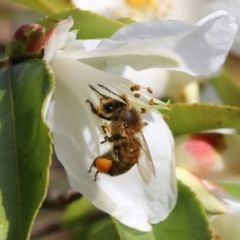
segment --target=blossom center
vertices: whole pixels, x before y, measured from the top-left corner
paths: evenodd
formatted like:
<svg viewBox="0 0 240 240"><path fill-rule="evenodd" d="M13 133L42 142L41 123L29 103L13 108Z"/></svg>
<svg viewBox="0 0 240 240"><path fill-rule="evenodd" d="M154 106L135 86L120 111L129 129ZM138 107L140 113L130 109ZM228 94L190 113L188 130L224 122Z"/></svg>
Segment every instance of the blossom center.
<svg viewBox="0 0 240 240"><path fill-rule="evenodd" d="M141 21L146 20L163 19L167 18L171 11L174 7L174 4L169 0L125 0L126 5L130 8L131 12L131 17L136 20Z"/></svg>
<svg viewBox="0 0 240 240"><path fill-rule="evenodd" d="M126 0L126 3L131 6L134 7L144 9L156 9L158 8L156 0Z"/></svg>

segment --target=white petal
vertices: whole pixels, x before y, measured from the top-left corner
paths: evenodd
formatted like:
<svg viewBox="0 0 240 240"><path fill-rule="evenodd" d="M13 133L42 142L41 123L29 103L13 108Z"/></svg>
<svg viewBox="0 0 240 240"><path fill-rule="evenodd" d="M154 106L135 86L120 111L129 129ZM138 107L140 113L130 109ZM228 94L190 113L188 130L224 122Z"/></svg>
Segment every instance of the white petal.
<svg viewBox="0 0 240 240"><path fill-rule="evenodd" d="M220 239L223 240L239 240L240 232L240 202L236 202L230 206L229 209L230 210L231 208L231 213L221 215L214 219L211 223L211 225L213 229L213 232L217 235L215 236L220 236Z"/></svg>
<svg viewBox="0 0 240 240"><path fill-rule="evenodd" d="M153 91L153 97L158 98L163 97L165 93L167 85L168 77L168 72L164 69L157 69L157 68L141 70L142 71L136 71L131 68L127 66L122 74L122 76L128 79L131 79L134 83L139 84L145 87L150 87Z"/></svg>
<svg viewBox="0 0 240 240"><path fill-rule="evenodd" d="M211 222L212 229L213 231L213 235L217 236L216 239L227 240L239 240L240 232L240 201L237 199L231 196L219 188L215 184L215 186L209 182L205 182L206 185L211 191L224 205L228 213L215 216Z"/></svg>
<svg viewBox="0 0 240 240"><path fill-rule="evenodd" d="M145 184L141 178L136 165L127 173L117 177L113 177L103 174L99 174L97 182L93 182L94 177L94 173L89 174L88 171L94 159L111 147L110 143L100 145L98 140L103 139L104 135L100 131L99 123L99 118L93 115L88 104L86 102L86 98L95 101L95 93L87 86L90 84L106 83L106 79L111 80L111 84L114 88L115 76L99 71L74 60L57 57L50 63L56 78L54 127L53 132L54 144L57 155L64 166L69 179L70 185L92 201L97 207L110 214L123 223L129 226L144 231L148 231L152 229L150 223L157 223L167 217L175 205L177 196L176 183L174 167L173 140L171 132L158 112L152 111L142 115L144 120L148 122L148 126L144 127L144 134L147 142L154 162L156 173L156 178L152 177L150 185Z"/></svg>
<svg viewBox="0 0 240 240"><path fill-rule="evenodd" d="M69 33L68 33L70 29L73 25L73 21L72 17L67 18L69 19L64 20L59 23L52 29L51 29L47 35L47 40L45 43L44 58L46 61L50 61L58 52L62 47L66 46L66 42L68 42L69 38ZM48 40L48 38L50 34L50 38Z"/></svg>
<svg viewBox="0 0 240 240"><path fill-rule="evenodd" d="M233 41L234 35L237 29L235 21L233 17L223 11L218 11L204 18L194 25L190 25L179 21L173 21L171 20L131 24L123 27L110 38L102 40L80 40L72 42L62 54L69 57L76 58L86 63L97 67L102 68L108 65L112 66L121 64L128 65L137 70L153 67L159 67L174 70L184 71L193 75L208 75L218 70L221 65L224 61Z"/></svg>
<svg viewBox="0 0 240 240"><path fill-rule="evenodd" d="M236 18L237 24L239 26L240 26L240 17L239 13L240 5L240 0L214 0L210 1L207 1L209 2L205 4L205 13L207 13L221 9L222 9L228 12L233 16ZM239 27L237 32L235 37L233 45L231 49L233 53L239 56L240 56L240 27Z"/></svg>

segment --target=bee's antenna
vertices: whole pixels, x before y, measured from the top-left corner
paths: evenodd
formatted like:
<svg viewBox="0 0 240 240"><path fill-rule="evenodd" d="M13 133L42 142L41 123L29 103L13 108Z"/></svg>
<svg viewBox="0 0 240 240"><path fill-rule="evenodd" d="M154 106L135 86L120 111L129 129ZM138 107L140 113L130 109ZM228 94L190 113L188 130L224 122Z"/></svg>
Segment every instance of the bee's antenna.
<svg viewBox="0 0 240 240"><path fill-rule="evenodd" d="M111 91L111 90L104 86L100 84L97 85L103 88L109 92L119 97L121 97L119 95Z"/></svg>
<svg viewBox="0 0 240 240"><path fill-rule="evenodd" d="M88 85L92 90L96 92L101 96L107 98L107 96L101 93L92 86L90 85Z"/></svg>
<svg viewBox="0 0 240 240"><path fill-rule="evenodd" d="M121 95L119 95L111 91L111 90L104 86L100 84L97 85L103 88L109 92L120 98L125 102L128 104L128 100L126 95L125 94Z"/></svg>

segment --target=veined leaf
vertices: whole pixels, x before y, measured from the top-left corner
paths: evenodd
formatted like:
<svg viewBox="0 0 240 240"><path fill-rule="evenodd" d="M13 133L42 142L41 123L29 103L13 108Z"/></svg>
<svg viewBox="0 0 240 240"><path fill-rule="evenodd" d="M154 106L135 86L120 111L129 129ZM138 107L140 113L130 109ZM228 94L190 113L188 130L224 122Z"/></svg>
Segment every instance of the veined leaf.
<svg viewBox="0 0 240 240"><path fill-rule="evenodd" d="M239 119L240 119L240 107L232 107L224 105L204 104L172 104L170 106L172 110L167 112L162 110L161 112L164 112L170 118L166 121L172 131L174 135L186 134L208 130L222 128L229 128L240 129Z"/></svg>
<svg viewBox="0 0 240 240"><path fill-rule="evenodd" d="M177 204L174 209L166 220L154 226L153 230L157 239L166 240L177 240L175 239L182 240L212 240L209 226L206 215L203 208L197 199L195 193L192 192L189 187L185 186L180 181L178 184L178 199Z"/></svg>
<svg viewBox="0 0 240 240"><path fill-rule="evenodd" d="M129 24L136 23L136 21L130 18L121 18L116 20L118 20L118 21L125 24Z"/></svg>
<svg viewBox="0 0 240 240"><path fill-rule="evenodd" d="M47 125L43 122L42 107L47 95L49 94L53 87L52 77L43 60L30 60L14 66L4 71L0 72L0 203L0 239L19 240L25 240L29 238L29 234L33 220L38 210L45 195L46 189L48 182L48 174L50 162L51 150L51 141Z"/></svg>
<svg viewBox="0 0 240 240"><path fill-rule="evenodd" d="M118 221L116 219L112 218L114 223L115 223L116 228L121 240L157 240L156 236L155 236L153 231L149 232L142 232L128 227L124 225Z"/></svg>
<svg viewBox="0 0 240 240"><path fill-rule="evenodd" d="M218 183L218 185L219 185L223 188L231 195L234 197L239 199L240 201L240 186L238 184L224 183Z"/></svg>
<svg viewBox="0 0 240 240"><path fill-rule="evenodd" d="M102 213L95 207L91 203L88 199L83 197L78 200L73 202L68 206L63 215L62 222L63 227L67 229L72 232L71 238L74 240L83 239L96 240L94 239L114 240L118 240L119 238L118 234L117 234L115 226L110 217L105 215L104 217L100 218L99 217ZM96 220L95 217L93 217L96 216Z"/></svg>
<svg viewBox="0 0 240 240"><path fill-rule="evenodd" d="M33 0L35 1L29 0L11 0L14 2L25 5L26 6L32 8L32 9L45 14L49 14L56 13L65 9L74 7L74 6L71 1L61 0Z"/></svg>
<svg viewBox="0 0 240 240"><path fill-rule="evenodd" d="M240 106L240 83L239 79L234 78L234 77L230 72L225 69L222 72L220 75L212 79L212 83L219 96L225 104L228 104L234 106Z"/></svg>
<svg viewBox="0 0 240 240"><path fill-rule="evenodd" d="M75 230L71 238L72 238L72 240L86 239L89 240L97 240L101 239L106 240L118 240L120 239L117 233L115 226L110 217L108 217L99 220L95 222L88 223L88 225L83 228L80 227L79 229Z"/></svg>
<svg viewBox="0 0 240 240"><path fill-rule="evenodd" d="M77 34L77 38L81 39L85 39L106 38L110 37L120 28L126 24L124 24L115 20L112 20L105 17L89 11L86 11L78 9L73 9L69 10L66 10L62 12L52 15L41 20L38 23L44 27L48 30L54 26L57 23L71 16L73 17L74 21L74 25L71 30L78 30Z"/></svg>
<svg viewBox="0 0 240 240"><path fill-rule="evenodd" d="M96 207L93 206L89 200L83 197L80 199L75 201L70 204L69 205L64 212L62 219L62 225L66 228L72 229L75 225L80 225L80 222L86 222L86 219L88 215L91 215L98 211Z"/></svg>

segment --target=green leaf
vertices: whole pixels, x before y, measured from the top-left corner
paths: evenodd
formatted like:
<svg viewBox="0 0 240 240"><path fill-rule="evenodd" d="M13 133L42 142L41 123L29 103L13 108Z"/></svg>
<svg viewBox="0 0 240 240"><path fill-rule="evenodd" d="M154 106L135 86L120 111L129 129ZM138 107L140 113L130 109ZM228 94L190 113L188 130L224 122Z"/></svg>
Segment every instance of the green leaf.
<svg viewBox="0 0 240 240"><path fill-rule="evenodd" d="M91 204L89 200L83 197L82 198L70 204L65 211L63 215L62 222L63 227L67 229L72 232L72 240L84 239L93 240L97 239L112 240L118 240L119 238L114 225L110 217L108 217Z"/></svg>
<svg viewBox="0 0 240 240"><path fill-rule="evenodd" d="M117 228L119 234L122 240L150 240L159 240L157 239L166 240L211 240L211 235L208 223L206 219L206 215L202 207L196 197L194 193L186 186L179 182L178 185L178 199L177 204L174 209L170 214L168 218L158 224L153 225L153 230L150 232L141 232L130 228L125 226L114 219L114 222Z"/></svg>
<svg viewBox="0 0 240 240"><path fill-rule="evenodd" d="M29 0L10 0L17 3L22 4L35 10L42 13L47 14L57 13L57 12L65 10L66 8L70 8L74 7L74 6L71 1L61 0L39 0L35 1Z"/></svg>
<svg viewBox="0 0 240 240"><path fill-rule="evenodd" d="M119 240L119 237L114 224L113 223L110 217L106 218L101 220L102 221L97 221L96 223L92 225L90 230L88 233L88 239L91 240L97 240L101 239L108 240Z"/></svg>
<svg viewBox="0 0 240 240"><path fill-rule="evenodd" d="M208 130L222 128L229 128L240 129L240 125L239 121L240 117L240 107L233 107L220 105L208 104L172 104L170 106L172 110L167 112L163 110L160 112L164 112L169 118L166 121L174 135L186 134Z"/></svg>
<svg viewBox="0 0 240 240"><path fill-rule="evenodd" d="M153 231L149 232L142 232L131 228L124 225L117 220L113 218L112 218L114 223L115 223L116 228L121 240L155 240L157 239Z"/></svg>
<svg viewBox="0 0 240 240"><path fill-rule="evenodd" d="M125 24L129 24L136 23L136 21L130 18L120 18L122 19L118 19L118 21Z"/></svg>
<svg viewBox="0 0 240 240"><path fill-rule="evenodd" d="M71 30L79 30L77 33L77 38L81 39L85 39L106 38L111 37L115 32L121 28L124 24L114 20L109 19L105 17L89 11L86 11L78 9L72 9L70 10L66 10L57 14L52 15L41 20L38 23L44 27L48 30L54 26L57 23L71 16L73 17L74 21L74 25Z"/></svg>
<svg viewBox="0 0 240 240"><path fill-rule="evenodd" d="M48 174L50 162L51 150L51 138L47 126L43 121L42 108L45 98L49 94L53 87L52 77L44 61L42 60L30 60L14 66L4 71L0 72L0 203L0 239L25 240L29 238L29 233L35 216L44 198L48 181Z"/></svg>
<svg viewBox="0 0 240 240"><path fill-rule="evenodd" d="M64 212L62 219L62 223L64 227L69 229L75 227L75 225L79 225L80 222L85 222L87 217L91 214L91 215L97 212L98 211L96 207L87 199L83 197L82 198L71 203Z"/></svg>
<svg viewBox="0 0 240 240"><path fill-rule="evenodd" d="M72 239L75 240L83 239L92 240L97 240L101 239L106 240L118 240L120 239L116 230L115 226L112 221L110 217L102 219L101 219L93 223L89 223L87 227L85 228L81 228L75 232L74 233Z"/></svg>
<svg viewBox="0 0 240 240"><path fill-rule="evenodd" d="M208 222L207 221L207 217L202 207L197 199L195 194L186 186L179 182L178 185L178 194L179 192L177 204L173 211L172 211L167 219L154 227L154 231L156 239L167 240L176 240L176 235L178 240L211 240L211 235Z"/></svg>
<svg viewBox="0 0 240 240"><path fill-rule="evenodd" d="M208 190L198 178L188 171L182 168L178 167L176 167L176 171L177 179L187 186L195 193L197 198L201 203L206 212L207 213L213 215L218 214L222 214L226 212L225 208L219 200Z"/></svg>
<svg viewBox="0 0 240 240"><path fill-rule="evenodd" d="M225 189L228 193L234 197L239 199L240 201L240 186L238 184L222 183L218 183L218 185Z"/></svg>
<svg viewBox="0 0 240 240"><path fill-rule="evenodd" d="M212 79L212 83L219 96L225 104L228 104L234 106L240 106L240 84L239 79L234 78L232 74L225 69L225 70L222 71L221 75L218 76Z"/></svg>

